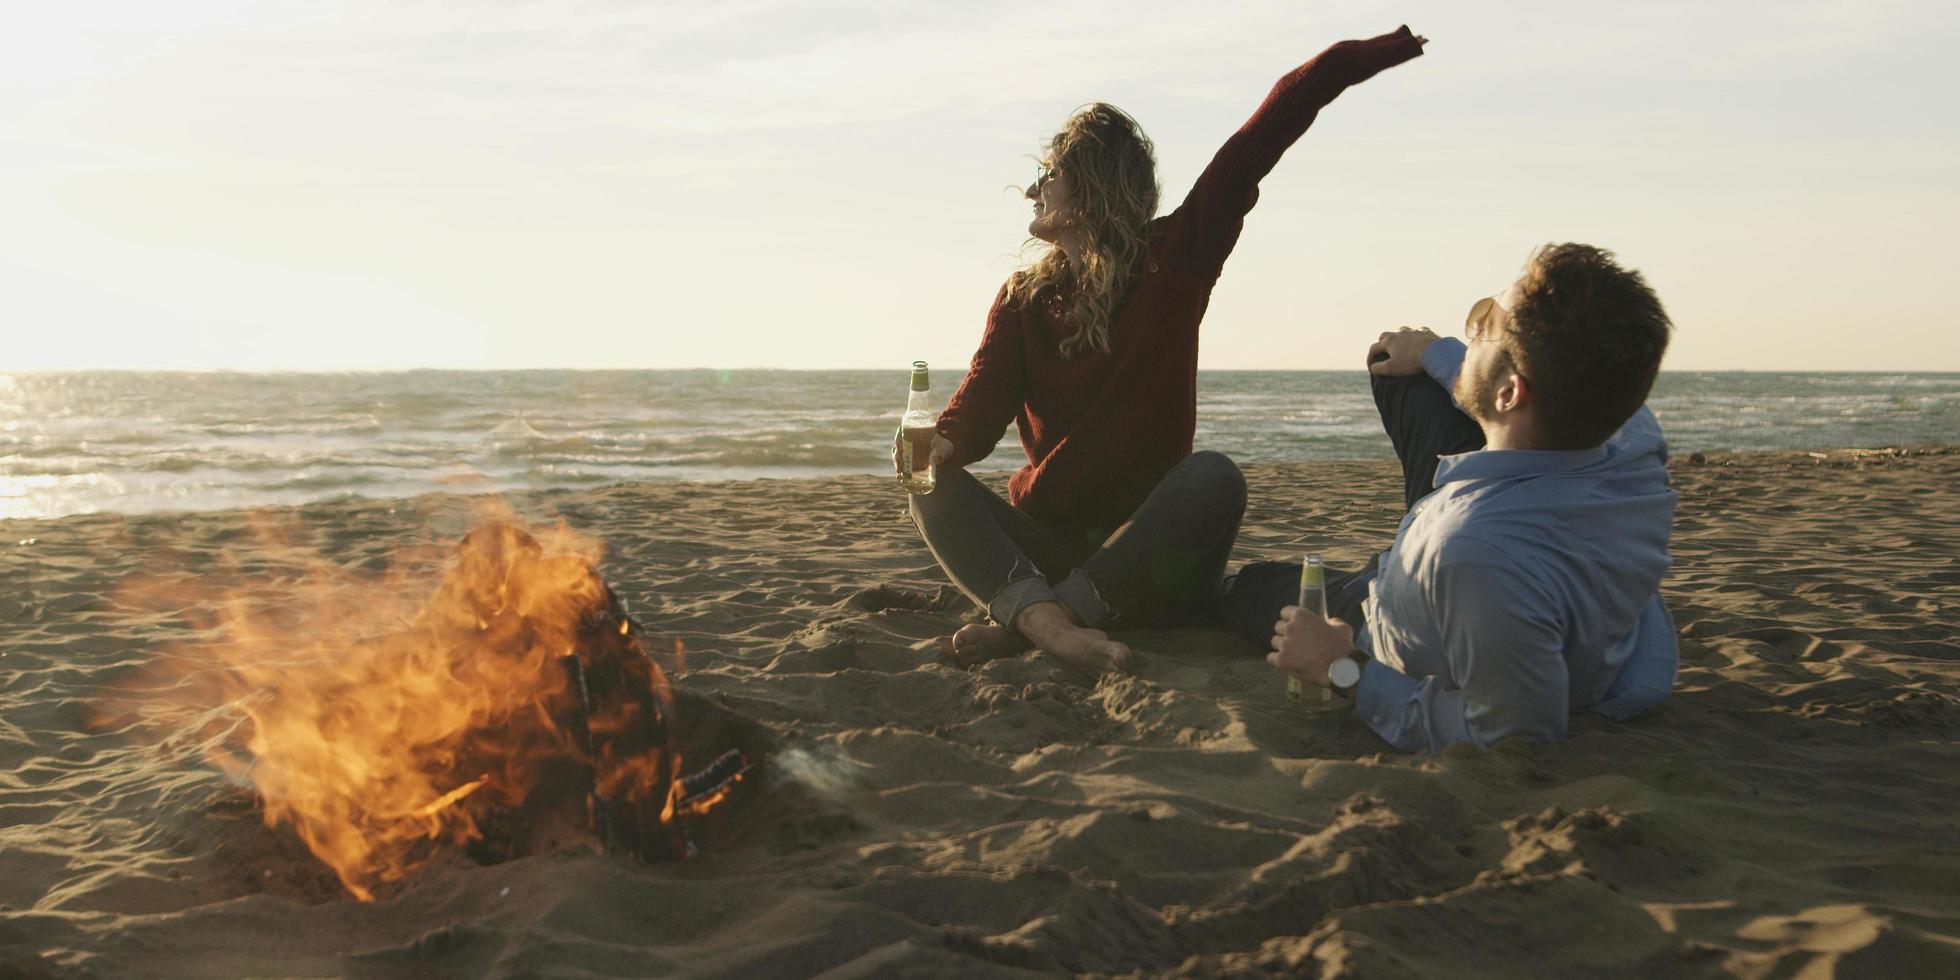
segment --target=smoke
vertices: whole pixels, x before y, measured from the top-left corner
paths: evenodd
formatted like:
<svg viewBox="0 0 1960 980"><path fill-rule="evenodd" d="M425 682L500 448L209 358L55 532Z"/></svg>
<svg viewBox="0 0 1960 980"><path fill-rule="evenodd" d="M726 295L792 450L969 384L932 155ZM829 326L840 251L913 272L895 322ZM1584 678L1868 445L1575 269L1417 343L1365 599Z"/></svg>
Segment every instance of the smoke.
<svg viewBox="0 0 1960 980"><path fill-rule="evenodd" d="M860 784L862 770L868 767L849 758L836 746L821 746L814 751L795 747L776 755L772 761L778 779L802 786L829 802L841 805Z"/></svg>

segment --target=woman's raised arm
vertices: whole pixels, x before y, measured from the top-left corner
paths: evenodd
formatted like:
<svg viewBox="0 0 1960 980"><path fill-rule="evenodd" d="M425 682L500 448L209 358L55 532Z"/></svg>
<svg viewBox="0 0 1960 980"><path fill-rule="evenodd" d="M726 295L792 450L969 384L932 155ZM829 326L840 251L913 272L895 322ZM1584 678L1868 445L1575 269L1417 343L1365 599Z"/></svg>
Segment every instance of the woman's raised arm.
<svg viewBox="0 0 1960 980"><path fill-rule="evenodd" d="M1427 39L1414 35L1405 27L1371 39L1338 42L1281 78L1261 105L1219 151L1199 177L1179 210L1180 234L1191 256L1215 276L1238 239L1244 217L1258 199L1258 183L1271 171L1285 151L1303 135L1323 108L1349 87L1367 80L1381 71L1420 56Z"/></svg>

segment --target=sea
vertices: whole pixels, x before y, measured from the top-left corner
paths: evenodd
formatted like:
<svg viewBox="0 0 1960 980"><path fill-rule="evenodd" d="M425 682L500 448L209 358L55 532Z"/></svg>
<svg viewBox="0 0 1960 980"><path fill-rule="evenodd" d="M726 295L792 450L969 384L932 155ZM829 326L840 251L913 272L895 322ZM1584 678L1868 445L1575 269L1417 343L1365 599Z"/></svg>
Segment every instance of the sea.
<svg viewBox="0 0 1960 980"><path fill-rule="evenodd" d="M491 493L636 481L726 481L888 473L890 440L905 402L908 373L900 371L663 370L334 373L0 373L0 519L41 518L100 512L140 513L298 504L347 497L398 498L432 492ZM1960 373L1851 373L1671 372L1662 374L1649 400L1677 455L1698 451L1910 446L1960 443ZM1196 444L1246 463L1387 458L1392 454L1375 415L1365 375L1356 371L1200 372ZM1011 429L977 472L1011 471L1024 459ZM934 378L941 399L959 382L949 371Z"/></svg>

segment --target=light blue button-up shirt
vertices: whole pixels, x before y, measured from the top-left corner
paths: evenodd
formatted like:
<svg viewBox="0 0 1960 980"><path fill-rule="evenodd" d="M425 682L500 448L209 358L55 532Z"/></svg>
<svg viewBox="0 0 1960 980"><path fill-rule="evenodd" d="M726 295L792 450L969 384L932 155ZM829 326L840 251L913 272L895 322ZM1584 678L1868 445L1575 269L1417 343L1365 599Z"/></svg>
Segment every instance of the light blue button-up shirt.
<svg viewBox="0 0 1960 980"><path fill-rule="evenodd" d="M1462 740L1484 747L1508 735L1551 741L1566 736L1568 712L1587 708L1621 720L1651 709L1666 698L1678 661L1674 627L1657 590L1669 563L1668 543L1678 495L1668 487L1665 443L1654 415L1644 406L1601 447L1576 451L1482 450L1441 458L1433 490L1405 516L1392 548L1383 553L1364 608L1369 628L1356 642L1373 656L1356 691L1356 715L1399 749L1437 751ZM1467 350L1459 340L1432 342L1421 360L1426 373L1451 390Z"/></svg>

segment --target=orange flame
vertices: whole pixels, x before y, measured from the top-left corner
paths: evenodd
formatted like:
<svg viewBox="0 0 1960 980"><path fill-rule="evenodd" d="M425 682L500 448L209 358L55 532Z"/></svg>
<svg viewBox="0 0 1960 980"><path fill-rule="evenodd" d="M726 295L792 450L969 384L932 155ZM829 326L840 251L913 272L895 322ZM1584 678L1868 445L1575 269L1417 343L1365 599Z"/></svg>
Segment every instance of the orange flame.
<svg viewBox="0 0 1960 980"><path fill-rule="evenodd" d="M300 590L305 601L267 606L265 588L239 592L221 603L216 643L199 650L201 666L216 661L220 693L248 715L241 752L220 746L210 752L214 763L258 791L268 826L288 826L363 902L445 850L482 841L493 823L510 854L523 853L536 839L578 823L647 857L683 852L677 815L701 812L725 796L732 778L703 799L685 799L671 742L672 694L662 671L640 648L637 628L593 569L598 547L562 528L544 534L547 544L512 526L497 523L471 533L432 596L414 603L409 582L397 576L364 580L336 567L316 574Z"/></svg>

